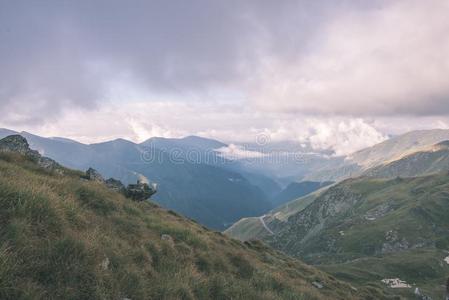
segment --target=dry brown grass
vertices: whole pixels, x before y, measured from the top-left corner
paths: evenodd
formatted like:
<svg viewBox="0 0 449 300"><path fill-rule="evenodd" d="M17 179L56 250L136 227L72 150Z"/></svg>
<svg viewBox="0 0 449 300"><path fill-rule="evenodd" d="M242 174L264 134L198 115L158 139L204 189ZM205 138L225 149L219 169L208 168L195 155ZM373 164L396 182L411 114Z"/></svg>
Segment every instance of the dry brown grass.
<svg viewBox="0 0 449 300"><path fill-rule="evenodd" d="M0 163L0 299L121 299L126 297L133 299L352 299L358 297L350 287L326 274L275 251L258 242L243 243L207 229L174 213L169 212L149 202L137 203L107 189L99 183L81 181L79 172L70 172L64 176L44 172L31 163L17 156L6 157L3 153ZM319 290L311 285L313 281L320 281L325 287ZM161 240L161 234L169 234L174 242Z"/></svg>

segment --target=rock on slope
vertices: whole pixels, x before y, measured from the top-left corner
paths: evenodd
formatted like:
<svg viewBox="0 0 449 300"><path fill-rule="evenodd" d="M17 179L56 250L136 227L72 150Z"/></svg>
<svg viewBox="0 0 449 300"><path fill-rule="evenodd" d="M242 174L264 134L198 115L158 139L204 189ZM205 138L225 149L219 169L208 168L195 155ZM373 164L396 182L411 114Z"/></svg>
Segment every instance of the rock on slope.
<svg viewBox="0 0 449 300"><path fill-rule="evenodd" d="M8 152L0 152L0 299L7 299L349 299L366 298L362 291L356 292L348 285L316 269L270 249L258 242L244 243L231 239L219 233L210 231L199 225L149 202L134 202L107 188L104 183L82 180L83 173L66 169L61 173L41 167L28 157Z"/></svg>
<svg viewBox="0 0 449 300"><path fill-rule="evenodd" d="M52 171L56 171L63 172L63 167L53 160L47 157L41 156L36 150L31 150L27 141L25 138L19 135L10 135L0 140L0 152L9 153L14 153L19 154L25 156L36 163L43 168Z"/></svg>

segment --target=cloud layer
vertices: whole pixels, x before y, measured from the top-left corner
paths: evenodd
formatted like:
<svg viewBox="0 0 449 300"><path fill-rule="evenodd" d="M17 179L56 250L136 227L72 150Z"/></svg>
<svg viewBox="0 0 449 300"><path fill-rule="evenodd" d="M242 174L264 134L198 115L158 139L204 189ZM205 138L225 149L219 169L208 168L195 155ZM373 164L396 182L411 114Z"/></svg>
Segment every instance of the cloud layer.
<svg viewBox="0 0 449 300"><path fill-rule="evenodd" d="M300 54L288 60L275 55L266 58L265 64L258 70L259 76L255 79L253 97L264 109L308 113L351 115L396 115L400 114L427 115L447 114L449 110L449 82L447 78L449 71L449 2L436 0L426 1L410 1L392 1L378 9L353 12L353 10L338 14L324 26L314 38L313 50L306 54Z"/></svg>
<svg viewBox="0 0 449 300"><path fill-rule="evenodd" d="M99 0L91 1L45 0L38 3L18 0L0 2L0 104L3 110L0 126L33 131L46 135L62 135L90 142L116 137L125 137L138 141L154 136L177 136L196 134L232 141L253 141L258 134L268 134L273 140L292 140L308 143L318 149L331 149L340 155L383 140L390 134L418 128L447 127L449 111L449 2L444 0L307 1L299 0L275 2L267 0L227 1L139 1Z"/></svg>

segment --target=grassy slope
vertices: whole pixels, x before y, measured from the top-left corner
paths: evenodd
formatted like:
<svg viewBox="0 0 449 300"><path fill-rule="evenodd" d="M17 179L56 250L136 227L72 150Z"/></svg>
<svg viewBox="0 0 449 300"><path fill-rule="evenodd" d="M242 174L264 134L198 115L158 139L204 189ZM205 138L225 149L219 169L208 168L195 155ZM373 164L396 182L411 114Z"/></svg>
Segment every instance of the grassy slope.
<svg viewBox="0 0 449 300"><path fill-rule="evenodd" d="M287 221L289 217L301 211L314 201L317 196L328 188L329 186L323 188L308 195L299 198L284 204L274 209L265 215L264 219L266 224L272 231L276 232L278 228L282 228L282 223ZM271 235L263 226L258 217L248 217L240 220L224 231L224 233L234 238L244 241L259 239L263 239Z"/></svg>
<svg viewBox="0 0 449 300"><path fill-rule="evenodd" d="M441 297L445 280L449 274L449 267L443 260L449 249L449 177L446 173L432 176L392 180L360 178L348 180L328 190L330 194L319 197L307 208L289 220L289 223L278 236L271 240L272 245L314 264L320 264L321 268L332 273L339 278L349 280L356 284L366 285L372 283L380 286L380 279L398 277L421 288L429 295ZM342 194L339 190L350 190L355 199L360 199L357 203L350 205L350 209L330 214L322 209L338 207L338 202L348 200L348 194ZM304 235L300 232L304 225L304 219L317 220L321 216L327 216ZM398 238L393 242L387 240L387 232L392 230L396 232ZM391 253L381 251L386 243L397 248ZM404 240L408 244L407 249L400 249L399 243L404 244ZM297 243L290 243L296 239ZM375 216L374 220L368 218Z"/></svg>
<svg viewBox="0 0 449 300"><path fill-rule="evenodd" d="M449 140L449 130L441 129L436 129L432 130L424 130L412 131L389 139L383 142L356 152L347 157L342 165L334 167L315 170L305 176L305 179L315 181L322 181L326 180L335 181L340 181L347 178L359 176L367 169L399 159L409 154L426 149L431 146L442 141Z"/></svg>
<svg viewBox="0 0 449 300"><path fill-rule="evenodd" d="M444 149L431 149L427 151L423 151L404 156L403 158L369 169L363 173L364 175L372 177L393 178L397 176L404 177L413 177L433 174L444 171L449 169L449 150L446 146Z"/></svg>
<svg viewBox="0 0 449 300"><path fill-rule="evenodd" d="M124 298L141 299L352 299L354 291L347 285L320 271L268 248L259 242L243 243L207 229L174 213L163 209L149 202L135 203L109 190L99 183L80 181L80 173L67 171L65 176L48 173L20 156L0 154L0 299L120 299ZM322 282L325 287L318 290L310 284L314 281ZM174 241L160 239L162 234L169 234Z"/></svg>

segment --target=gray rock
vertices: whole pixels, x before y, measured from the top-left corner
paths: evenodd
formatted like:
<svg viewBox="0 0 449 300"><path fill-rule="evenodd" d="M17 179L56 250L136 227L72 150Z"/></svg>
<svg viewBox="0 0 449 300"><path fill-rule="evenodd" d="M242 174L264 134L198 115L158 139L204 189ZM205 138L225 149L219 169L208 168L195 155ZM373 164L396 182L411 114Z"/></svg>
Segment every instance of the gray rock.
<svg viewBox="0 0 449 300"><path fill-rule="evenodd" d="M10 135L0 140L0 151L10 152L14 152L19 153L25 155L30 151L29 145L26 139L23 137L19 135Z"/></svg>
<svg viewBox="0 0 449 300"><path fill-rule="evenodd" d="M51 171L55 171L61 174L64 172L64 168L55 161L47 157L41 156L38 151L30 149L29 145L26 139L20 135L10 135L0 140L0 152L6 152L17 153L25 156L35 162L41 167L47 170Z"/></svg>
<svg viewBox="0 0 449 300"><path fill-rule="evenodd" d="M121 181L113 178L110 178L105 181L107 187L112 190L118 192L120 192L124 193L125 189L125 187Z"/></svg>
<svg viewBox="0 0 449 300"><path fill-rule="evenodd" d="M105 181L101 174L96 170L92 168L89 168L86 172L86 178L89 180L99 182L105 182Z"/></svg>
<svg viewBox="0 0 449 300"><path fill-rule="evenodd" d="M406 250L410 248L412 248L411 247L408 241L404 238L400 239L398 235L398 232L394 230L389 230L391 231L386 232L385 236L386 242L382 244L381 254L392 253Z"/></svg>
<svg viewBox="0 0 449 300"><path fill-rule="evenodd" d="M33 150L31 150L28 143L26 139L20 135L10 135L0 140L0 152L11 152L20 154L37 161L41 156L37 151Z"/></svg>
<svg viewBox="0 0 449 300"><path fill-rule="evenodd" d="M161 240L163 240L169 242L170 244L174 244L174 240L170 235L166 234L162 234L161 236Z"/></svg>
<svg viewBox="0 0 449 300"><path fill-rule="evenodd" d="M103 270L108 270L110 262L109 258L107 257L101 262L100 266L101 266Z"/></svg>
<svg viewBox="0 0 449 300"><path fill-rule="evenodd" d="M61 174L63 173L63 170L61 166L55 161L54 160L47 157L40 157L38 160L38 165L43 168L49 170L53 170Z"/></svg>
<svg viewBox="0 0 449 300"><path fill-rule="evenodd" d="M137 184L129 184L125 191L125 196L132 199L136 201L143 201L149 199L151 196L157 192L155 185L150 186L150 185L141 181L137 181Z"/></svg>
<svg viewBox="0 0 449 300"><path fill-rule="evenodd" d="M322 283L314 281L313 283L312 281L312 286L313 284L316 288L321 289L324 287Z"/></svg>

